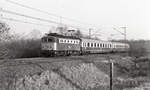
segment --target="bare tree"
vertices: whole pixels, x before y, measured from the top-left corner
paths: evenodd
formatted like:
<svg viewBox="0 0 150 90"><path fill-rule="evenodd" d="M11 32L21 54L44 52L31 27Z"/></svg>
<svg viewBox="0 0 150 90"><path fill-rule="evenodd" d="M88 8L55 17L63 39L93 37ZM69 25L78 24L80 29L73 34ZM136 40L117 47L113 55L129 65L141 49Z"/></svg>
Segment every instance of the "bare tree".
<svg viewBox="0 0 150 90"><path fill-rule="evenodd" d="M7 47L6 47L4 42L8 40L10 40L11 37L9 32L10 30L9 26L5 23L4 22L0 22L0 58L4 58L8 53L8 51Z"/></svg>
<svg viewBox="0 0 150 90"><path fill-rule="evenodd" d="M36 29L33 29L29 34L30 38L33 39L37 39L41 38L42 35L40 31Z"/></svg>
<svg viewBox="0 0 150 90"><path fill-rule="evenodd" d="M0 22L0 41L4 41L10 39L9 32L10 30L9 26L5 23L4 22Z"/></svg>

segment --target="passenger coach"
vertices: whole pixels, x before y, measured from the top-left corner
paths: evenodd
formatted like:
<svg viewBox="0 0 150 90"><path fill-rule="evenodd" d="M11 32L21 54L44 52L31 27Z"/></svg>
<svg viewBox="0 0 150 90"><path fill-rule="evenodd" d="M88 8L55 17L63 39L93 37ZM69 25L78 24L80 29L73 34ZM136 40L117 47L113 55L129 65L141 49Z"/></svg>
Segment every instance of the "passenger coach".
<svg viewBox="0 0 150 90"><path fill-rule="evenodd" d="M99 40L87 39L83 38L79 38L71 36L65 36L54 33L49 33L51 34L48 34L42 38L41 48L42 50L42 55L47 56L63 55L67 56L65 55L83 54L98 53L103 53L120 52L127 52L129 48L129 45L124 43L116 42L105 41Z"/></svg>

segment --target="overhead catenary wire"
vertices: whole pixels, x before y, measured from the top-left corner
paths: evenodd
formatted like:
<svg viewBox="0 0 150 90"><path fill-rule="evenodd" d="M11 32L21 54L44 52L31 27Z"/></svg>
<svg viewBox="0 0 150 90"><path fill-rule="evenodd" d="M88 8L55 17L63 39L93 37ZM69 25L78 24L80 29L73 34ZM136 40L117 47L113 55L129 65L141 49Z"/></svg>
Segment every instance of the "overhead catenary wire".
<svg viewBox="0 0 150 90"><path fill-rule="evenodd" d="M49 27L50 27L50 25L46 25L42 24L34 23L26 21L16 19L12 18L1 17L1 19L10 20L8 21L13 21L17 22L30 24L36 25L40 26L38 25L42 26L46 27L44 26Z"/></svg>
<svg viewBox="0 0 150 90"><path fill-rule="evenodd" d="M59 24L57 25L61 24L55 21L45 19L37 17L35 17L23 14L15 12L9 10L5 10L1 8L0 11L2 11L2 12L11 14L24 17L27 18L28 18L41 21L50 23ZM73 28L77 28L77 29L82 27L76 26L75 26L67 24L63 24L64 26L68 26Z"/></svg>
<svg viewBox="0 0 150 90"><path fill-rule="evenodd" d="M125 33L123 33L115 28L112 29L122 34L123 35L125 35Z"/></svg>
<svg viewBox="0 0 150 90"><path fill-rule="evenodd" d="M94 25L83 22L77 21L79 20L72 19L58 15L44 11L39 9L35 8L22 4L9 0L5 0L8 2L22 7L30 9L36 11L43 13L44 13L51 16L58 17L58 18L70 21L75 22L86 25L91 25L89 26L93 25L92 26ZM62 20L61 19L61 21L62 21Z"/></svg>

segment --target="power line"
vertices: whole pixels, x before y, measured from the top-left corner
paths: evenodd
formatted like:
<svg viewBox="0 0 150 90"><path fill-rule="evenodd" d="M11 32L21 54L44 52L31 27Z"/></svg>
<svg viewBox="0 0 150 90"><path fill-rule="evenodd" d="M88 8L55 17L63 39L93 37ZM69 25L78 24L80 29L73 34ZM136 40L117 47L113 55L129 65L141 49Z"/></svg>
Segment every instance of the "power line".
<svg viewBox="0 0 150 90"><path fill-rule="evenodd" d="M37 17L32 17L34 16L25 15L20 13L12 12L14 11L5 10L1 8L0 11L11 14L24 17L32 19L41 21L51 23L60 24L60 23L50 20L44 19ZM65 25L66 27L66 25L73 28L80 28L82 27L70 25L66 24L62 24Z"/></svg>
<svg viewBox="0 0 150 90"><path fill-rule="evenodd" d="M91 25L91 24L86 23L82 22L72 19L65 17L61 16L51 13L45 11L35 8L25 5L9 0L5 0L8 2L22 7L30 9L36 11L47 14L48 15L55 16L56 17L60 17L58 18L63 19L71 21L77 22L81 24ZM92 25L92 26L93 26L94 25Z"/></svg>
<svg viewBox="0 0 150 90"><path fill-rule="evenodd" d="M123 35L124 35L126 34L121 32L115 28L112 29L122 34Z"/></svg>
<svg viewBox="0 0 150 90"><path fill-rule="evenodd" d="M57 22L49 20L43 19L36 17L31 16L18 13L12 11L1 9L0 10L0 11L11 14L20 16L24 17L38 20L46 22L58 24Z"/></svg>
<svg viewBox="0 0 150 90"><path fill-rule="evenodd" d="M18 22L30 24L38 25L39 27L39 25L42 26L50 27L50 25L47 25L35 23L24 21L12 18L1 17L1 19L5 19L6 20Z"/></svg>

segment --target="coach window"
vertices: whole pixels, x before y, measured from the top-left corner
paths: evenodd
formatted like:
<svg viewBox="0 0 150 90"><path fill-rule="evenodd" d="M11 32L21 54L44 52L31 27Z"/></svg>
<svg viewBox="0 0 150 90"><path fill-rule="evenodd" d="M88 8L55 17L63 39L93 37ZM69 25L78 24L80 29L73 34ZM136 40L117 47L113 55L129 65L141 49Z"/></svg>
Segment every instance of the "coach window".
<svg viewBox="0 0 150 90"><path fill-rule="evenodd" d="M94 45L96 48L96 43Z"/></svg>
<svg viewBox="0 0 150 90"><path fill-rule="evenodd" d="M100 42L100 47L102 47L102 44Z"/></svg>
<svg viewBox="0 0 150 90"><path fill-rule="evenodd" d="M103 43L103 47L104 49L104 45Z"/></svg>
<svg viewBox="0 0 150 90"><path fill-rule="evenodd" d="M60 43L63 43L63 41L64 40L60 39Z"/></svg>
<svg viewBox="0 0 150 90"><path fill-rule="evenodd" d="M87 43L87 47L91 46L89 45L91 44Z"/></svg>
<svg viewBox="0 0 150 90"><path fill-rule="evenodd" d="M99 43L98 42L97 47L99 47Z"/></svg>
<svg viewBox="0 0 150 90"><path fill-rule="evenodd" d="M87 47L87 43L85 43L85 47Z"/></svg>
<svg viewBox="0 0 150 90"><path fill-rule="evenodd" d="M66 40L64 40L64 43L66 43Z"/></svg>
<svg viewBox="0 0 150 90"><path fill-rule="evenodd" d="M91 47L93 47L93 43L91 43Z"/></svg>

